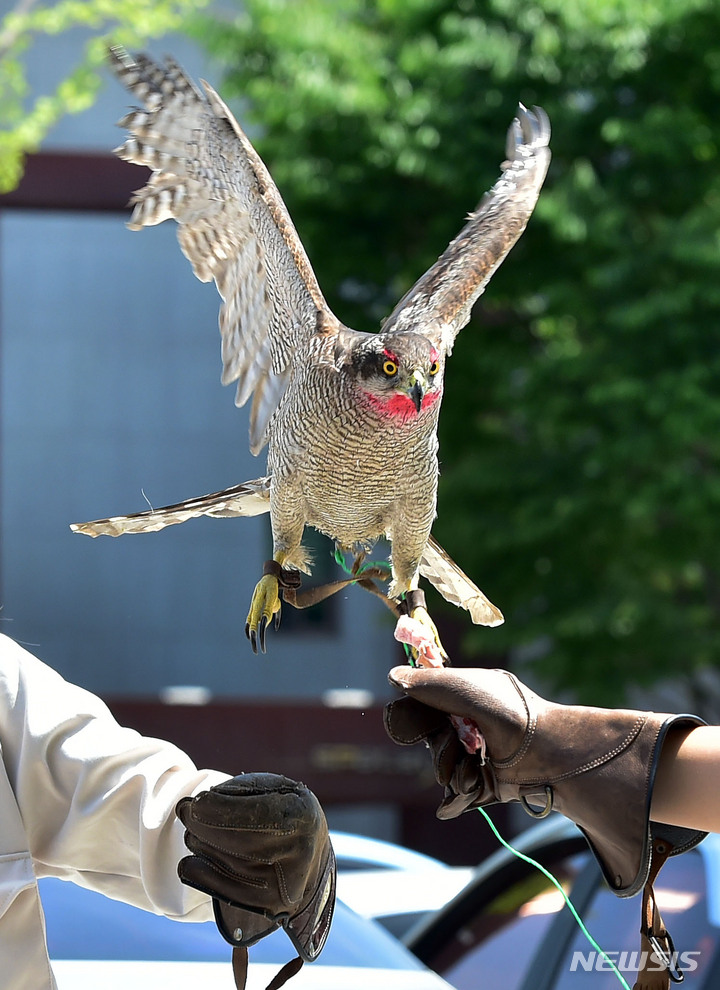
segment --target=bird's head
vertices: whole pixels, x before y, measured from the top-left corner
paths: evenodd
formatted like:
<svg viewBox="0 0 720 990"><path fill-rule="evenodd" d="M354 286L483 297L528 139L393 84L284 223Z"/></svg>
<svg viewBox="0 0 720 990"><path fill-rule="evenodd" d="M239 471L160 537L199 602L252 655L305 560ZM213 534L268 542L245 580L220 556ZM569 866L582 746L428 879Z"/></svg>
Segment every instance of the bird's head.
<svg viewBox="0 0 720 990"><path fill-rule="evenodd" d="M364 340L353 349L350 367L362 400L381 415L402 423L414 420L436 407L442 395L442 360L437 350L427 338L410 332L378 334Z"/></svg>

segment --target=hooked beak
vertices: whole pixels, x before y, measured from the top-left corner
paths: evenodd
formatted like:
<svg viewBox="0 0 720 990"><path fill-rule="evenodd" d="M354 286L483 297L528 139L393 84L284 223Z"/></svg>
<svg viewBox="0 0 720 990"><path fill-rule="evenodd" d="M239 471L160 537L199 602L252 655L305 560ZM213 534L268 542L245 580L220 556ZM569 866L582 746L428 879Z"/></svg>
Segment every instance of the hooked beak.
<svg viewBox="0 0 720 990"><path fill-rule="evenodd" d="M427 382L424 375L421 370L415 369L410 377L410 384L407 393L419 414L427 386Z"/></svg>

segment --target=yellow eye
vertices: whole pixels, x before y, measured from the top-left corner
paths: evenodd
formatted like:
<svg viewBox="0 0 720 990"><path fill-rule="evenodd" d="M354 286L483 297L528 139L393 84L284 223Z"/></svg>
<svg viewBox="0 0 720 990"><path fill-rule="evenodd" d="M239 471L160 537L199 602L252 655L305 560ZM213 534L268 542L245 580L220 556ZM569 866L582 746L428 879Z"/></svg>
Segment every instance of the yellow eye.
<svg viewBox="0 0 720 990"><path fill-rule="evenodd" d="M439 370L439 363L436 359L431 365L429 371L429 375L433 376L437 374Z"/></svg>
<svg viewBox="0 0 720 990"><path fill-rule="evenodd" d="M384 372L388 377L392 377L396 375L398 370L398 366L393 360L387 360L383 363L382 368Z"/></svg>

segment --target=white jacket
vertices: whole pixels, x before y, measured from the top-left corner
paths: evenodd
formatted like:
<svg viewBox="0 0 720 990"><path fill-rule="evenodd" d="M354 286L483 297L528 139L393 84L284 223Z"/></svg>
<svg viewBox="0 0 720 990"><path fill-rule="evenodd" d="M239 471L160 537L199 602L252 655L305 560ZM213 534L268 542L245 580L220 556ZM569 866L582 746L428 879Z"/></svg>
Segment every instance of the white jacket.
<svg viewBox="0 0 720 990"><path fill-rule="evenodd" d="M0 635L0 968L2 986L18 990L49 990L56 987L47 953L44 920L36 879L47 875L63 878L148 910L181 920L206 921L212 917L210 898L180 883L176 864L187 852L183 843L184 829L173 813L177 801L228 778L217 771L198 771L187 755L173 745L119 726L101 699L67 681L7 637Z"/></svg>

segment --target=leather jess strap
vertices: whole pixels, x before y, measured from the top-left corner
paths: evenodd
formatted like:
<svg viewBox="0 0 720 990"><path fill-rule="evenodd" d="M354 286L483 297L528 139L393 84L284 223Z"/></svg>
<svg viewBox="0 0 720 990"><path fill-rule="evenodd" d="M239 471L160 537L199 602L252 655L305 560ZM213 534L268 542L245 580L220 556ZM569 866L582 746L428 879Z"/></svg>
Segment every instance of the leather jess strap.
<svg viewBox="0 0 720 990"><path fill-rule="evenodd" d="M673 941L663 922L656 900L653 885L661 868L673 851L673 847L666 840L657 839L653 840L653 852L651 869L643 889L642 898L642 909L640 933L642 966L638 971L633 990L668 990L670 981L680 983L684 977L677 965L677 955Z"/></svg>
<svg viewBox="0 0 720 990"><path fill-rule="evenodd" d="M249 960L247 946L233 948L232 955L232 970L237 990L245 990ZM293 976L298 972L303 965L302 957L298 956L282 967L265 990L279 990Z"/></svg>
<svg viewBox="0 0 720 990"><path fill-rule="evenodd" d="M263 573L276 577L285 602L298 609L304 609L316 605L351 585L356 584L380 598L397 617L401 614L401 610L384 592L375 582L387 580L388 571L380 565L370 565L353 571L348 578L330 582L300 591L301 577L300 572L284 568L274 560L269 560L264 563Z"/></svg>

